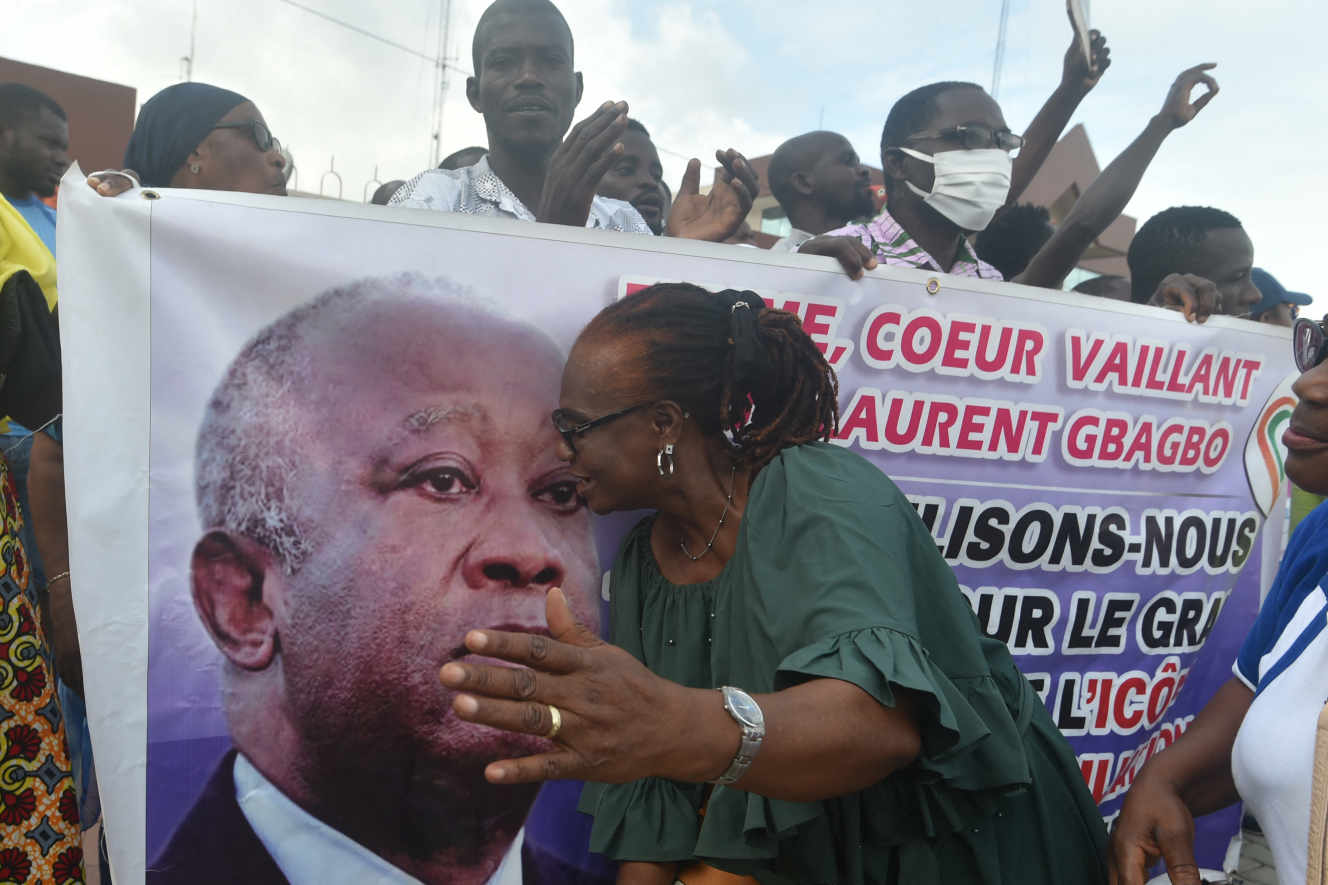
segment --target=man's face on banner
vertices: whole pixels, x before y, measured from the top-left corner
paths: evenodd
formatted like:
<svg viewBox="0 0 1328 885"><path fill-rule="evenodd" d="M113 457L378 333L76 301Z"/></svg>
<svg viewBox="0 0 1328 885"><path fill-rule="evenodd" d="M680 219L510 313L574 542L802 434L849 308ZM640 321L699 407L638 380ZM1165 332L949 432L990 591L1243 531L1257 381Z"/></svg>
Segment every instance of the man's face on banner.
<svg viewBox="0 0 1328 885"><path fill-rule="evenodd" d="M289 714L306 743L343 764L352 755L372 771L376 754L407 754L414 769L478 767L500 755L526 752L534 742L466 723L451 714L451 695L437 682L440 666L464 653L463 636L478 626L527 631L543 629L546 590L563 586L582 620L596 624L598 578L588 513L575 494L575 482L556 456L557 436L547 415L557 399L562 360L552 344L519 325L494 318L461 303L440 304L417 298L378 312L364 311L309 341L310 374L319 380L311 402L300 408L298 452L306 452L298 494L312 552L287 582L285 611L279 614L280 664Z"/></svg>

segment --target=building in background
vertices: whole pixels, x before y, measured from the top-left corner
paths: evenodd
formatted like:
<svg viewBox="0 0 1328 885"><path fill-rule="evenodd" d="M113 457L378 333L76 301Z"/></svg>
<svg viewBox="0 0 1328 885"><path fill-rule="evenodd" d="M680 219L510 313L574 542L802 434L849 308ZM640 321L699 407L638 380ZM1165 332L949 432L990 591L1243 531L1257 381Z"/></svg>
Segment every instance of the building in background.
<svg viewBox="0 0 1328 885"><path fill-rule="evenodd" d="M1019 201L1045 207L1049 210L1053 224L1060 226L1082 193L1096 178L1101 171L1084 126L1080 123L1066 133L1055 146ZM1129 271L1125 256L1138 223L1133 217L1122 215L1113 222L1085 253L1079 264L1079 272L1068 278L1065 285L1067 289L1084 279L1099 275L1117 275L1129 278Z"/></svg>

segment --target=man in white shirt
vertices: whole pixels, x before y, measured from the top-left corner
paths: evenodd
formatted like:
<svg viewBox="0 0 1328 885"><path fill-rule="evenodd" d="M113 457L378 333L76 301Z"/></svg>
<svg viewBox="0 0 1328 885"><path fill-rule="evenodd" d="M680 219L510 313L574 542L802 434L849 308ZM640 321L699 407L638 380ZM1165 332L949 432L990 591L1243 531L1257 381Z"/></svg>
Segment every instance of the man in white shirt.
<svg viewBox="0 0 1328 885"><path fill-rule="evenodd" d="M621 139L628 127L627 102L607 102L568 132L583 91L583 78L574 68L574 40L565 18L550 0L497 0L483 12L471 43L475 75L467 80L467 96L473 108L484 116L489 152L471 167L425 170L395 193L389 205L650 234L651 228L628 201L601 196L596 192L606 174L625 154ZM700 161L692 160L679 199L684 205L670 215L670 235L721 242L739 227L758 191L756 176L742 155L732 149L716 154L720 167L710 194L698 195Z"/></svg>
<svg viewBox="0 0 1328 885"><path fill-rule="evenodd" d="M196 496L204 532L193 553L190 582L197 612L224 658L223 698L235 751L227 756L147 874L152 883L309 883L442 883L507 885L520 881L521 832L536 790L487 784L482 769L492 759L521 756L548 745L542 739L515 739L457 718L437 675L443 663L466 656L463 635L478 624L543 631L546 591L565 587L584 621L597 624L597 568L589 516L556 449L558 438L546 411L557 399L563 359L553 341L527 325L497 316L442 281L406 277L368 280L326 293L262 330L235 358L206 408L196 451Z"/></svg>

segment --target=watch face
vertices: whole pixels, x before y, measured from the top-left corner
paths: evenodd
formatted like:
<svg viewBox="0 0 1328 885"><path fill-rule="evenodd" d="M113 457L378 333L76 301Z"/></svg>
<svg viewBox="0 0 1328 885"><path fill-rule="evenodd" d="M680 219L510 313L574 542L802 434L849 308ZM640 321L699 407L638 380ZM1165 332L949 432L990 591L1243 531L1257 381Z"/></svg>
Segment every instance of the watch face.
<svg viewBox="0 0 1328 885"><path fill-rule="evenodd" d="M761 709L754 699L744 692L734 690L726 692L726 698L733 713L745 724L755 727L763 725L763 715Z"/></svg>

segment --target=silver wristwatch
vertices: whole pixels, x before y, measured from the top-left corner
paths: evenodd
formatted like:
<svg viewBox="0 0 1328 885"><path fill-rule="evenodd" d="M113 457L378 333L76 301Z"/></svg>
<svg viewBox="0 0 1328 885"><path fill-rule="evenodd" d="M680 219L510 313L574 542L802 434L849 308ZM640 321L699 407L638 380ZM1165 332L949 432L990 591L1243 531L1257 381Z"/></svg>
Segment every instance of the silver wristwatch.
<svg viewBox="0 0 1328 885"><path fill-rule="evenodd" d="M741 778L753 762L765 736L764 716L760 707L752 696L740 689L726 685L721 690L725 709L739 725L742 729L742 737L739 749L728 769L712 783L721 785L732 784Z"/></svg>

